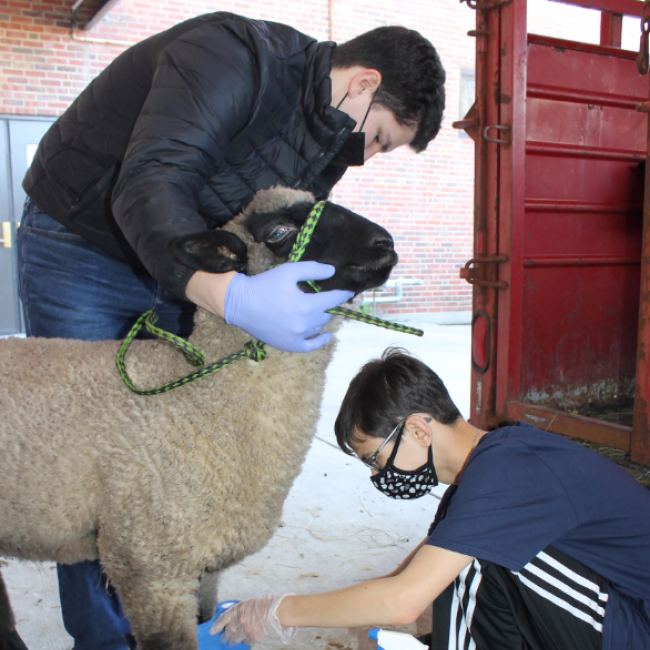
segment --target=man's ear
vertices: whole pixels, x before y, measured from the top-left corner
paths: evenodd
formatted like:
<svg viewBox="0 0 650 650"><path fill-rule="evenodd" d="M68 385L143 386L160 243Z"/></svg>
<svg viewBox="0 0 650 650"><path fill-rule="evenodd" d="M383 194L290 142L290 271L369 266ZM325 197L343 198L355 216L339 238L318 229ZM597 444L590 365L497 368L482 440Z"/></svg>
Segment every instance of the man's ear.
<svg viewBox="0 0 650 650"><path fill-rule="evenodd" d="M431 445L432 439L430 424L432 419L429 415L417 413L408 417L406 423L406 430L410 432L416 439L420 445L427 447Z"/></svg>
<svg viewBox="0 0 650 650"><path fill-rule="evenodd" d="M193 234L177 238L170 246L175 258L187 267L197 270L213 273L224 273L229 271L246 272L247 249L245 244L233 233L217 229Z"/></svg>
<svg viewBox="0 0 650 650"><path fill-rule="evenodd" d="M354 76L351 80L348 87L348 96L353 99L364 92L369 92L373 95L381 83L382 79L382 75L378 70L366 68Z"/></svg>

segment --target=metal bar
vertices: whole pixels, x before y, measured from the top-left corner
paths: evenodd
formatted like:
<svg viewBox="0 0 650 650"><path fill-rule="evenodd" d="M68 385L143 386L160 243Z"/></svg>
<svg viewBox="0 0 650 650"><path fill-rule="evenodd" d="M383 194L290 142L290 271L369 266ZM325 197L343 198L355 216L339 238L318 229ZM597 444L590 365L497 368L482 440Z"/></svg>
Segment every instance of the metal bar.
<svg viewBox="0 0 650 650"><path fill-rule="evenodd" d="M569 145L554 143L542 143L530 141L526 143L526 154L532 154L565 157L574 157L586 159L609 160L624 162L641 162L645 161L645 152L639 151L627 151L597 147L588 147Z"/></svg>
<svg viewBox="0 0 650 650"><path fill-rule="evenodd" d="M368 300L365 295L369 292L364 292L362 297L361 304L373 304L373 316L377 314L374 313L374 305L378 304L395 303L401 302L403 298L403 286L419 286L423 285L423 281L419 279L407 277L387 281L384 285L371 290L372 294L372 300ZM395 294L377 298L375 292L395 289Z"/></svg>
<svg viewBox="0 0 650 650"><path fill-rule="evenodd" d="M595 9L636 17L641 17L641 13L643 8L643 3L636 0L552 0L552 1L565 4L575 5L591 9Z"/></svg>
<svg viewBox="0 0 650 650"><path fill-rule="evenodd" d="M119 4L121 0L107 0L97 11L85 25L79 28L84 31L91 31L113 8ZM85 0L78 0L71 9L71 12L73 20L73 30L74 32L77 11Z"/></svg>
<svg viewBox="0 0 650 650"><path fill-rule="evenodd" d="M628 452L630 452L631 428L626 426L607 422L593 418L565 413L517 401L507 403L503 419L520 420L531 424L543 430L575 437L616 448Z"/></svg>
<svg viewBox="0 0 650 650"><path fill-rule="evenodd" d="M497 281L479 280L475 280L471 278L465 278L466 282L469 284L482 287L487 287L496 289L501 290L506 290L509 286L507 281Z"/></svg>
<svg viewBox="0 0 650 650"><path fill-rule="evenodd" d="M645 187L643 221L641 277L636 374L631 443L631 461L650 466L650 284L650 114L647 141L647 157L645 173Z"/></svg>
<svg viewBox="0 0 650 650"><path fill-rule="evenodd" d="M486 1L478 0L460 0L462 4L462 2L467 2L468 6L473 9L479 11L487 11L498 8L511 2L511 0L484 0Z"/></svg>
<svg viewBox="0 0 650 650"><path fill-rule="evenodd" d="M510 127L503 125L486 125L482 131L482 135L483 139L487 142L501 144L508 144L510 143L508 139L501 139L491 138L487 135L490 129L502 130L507 137L508 133L509 135Z"/></svg>
<svg viewBox="0 0 650 650"><path fill-rule="evenodd" d="M643 213L643 204L614 205L603 203L598 203L537 199L528 199L525 203L525 211L530 212L581 213L595 213L635 215Z"/></svg>
<svg viewBox="0 0 650 650"><path fill-rule="evenodd" d="M479 270L481 265L488 264L506 263L508 260L508 256L504 255L492 256L472 258L465 263L464 267L459 270L459 277L466 280L467 283L474 285L495 288L500 290L504 290L508 288L508 283L504 281L494 281L484 280L479 278ZM471 268L473 264L475 267Z"/></svg>
<svg viewBox="0 0 650 650"><path fill-rule="evenodd" d="M99 39L83 37L78 36L79 30L72 26L71 33L71 39L76 42L89 43L96 44L107 45L126 48L130 47L136 44L135 42L130 42L107 39Z"/></svg>
<svg viewBox="0 0 650 650"><path fill-rule="evenodd" d="M500 146L499 183L499 253L508 255L511 261L499 266L499 280L509 282L509 289L498 292L499 327L497 350L497 367L495 410L502 413L511 392L518 394L521 381L523 287L524 215L526 179L526 98L527 76L527 2L514 2L501 10L501 37L500 41L501 71L500 98L507 97L511 100L499 104L501 114L499 124L510 126L510 147Z"/></svg>
<svg viewBox="0 0 650 650"><path fill-rule="evenodd" d="M453 122L452 124L452 128L460 130L465 130L474 127L478 126L479 122L477 117L472 119L465 119Z"/></svg>
<svg viewBox="0 0 650 650"><path fill-rule="evenodd" d="M463 120L453 122L452 127L456 129L462 129L476 142L479 138L480 117L476 102L476 100L465 116Z"/></svg>
<svg viewBox="0 0 650 650"><path fill-rule="evenodd" d="M464 268L467 268L473 264L483 264L504 263L508 261L508 256L504 255L500 255L496 256L485 256L473 258L467 261Z"/></svg>
<svg viewBox="0 0 650 650"><path fill-rule="evenodd" d="M528 43L564 49L602 54L615 57L636 60L639 52L630 51L617 48L566 40L532 34L528 34Z"/></svg>
<svg viewBox="0 0 650 650"><path fill-rule="evenodd" d="M559 256L536 256L527 258L523 261L526 267L532 267L541 268L545 267L602 266L638 265L642 262L640 258L618 257L600 255L568 256L557 255Z"/></svg>
<svg viewBox="0 0 650 650"><path fill-rule="evenodd" d="M491 147L480 136L475 139L474 226L474 257L493 256L498 253L498 237L497 196L499 147ZM492 89L499 80L500 11L476 11L476 34L487 34L476 38L476 99L475 106L479 122L477 129L482 125L499 123L499 105ZM494 414L494 400L497 365L492 360L486 371L481 375L472 366L471 371L472 390L470 396L470 422L482 428L486 428L488 419ZM489 348L488 359L495 359L497 328L497 290L475 283L472 294L473 313L482 312L491 325L488 343ZM477 269L477 278L482 281L497 281L497 268L491 265Z"/></svg>
<svg viewBox="0 0 650 650"><path fill-rule="evenodd" d="M584 91L555 87L550 87L539 84L529 84L527 90L527 97L558 101L570 102L629 109L635 109L639 104L639 98L621 96L610 94L592 93Z"/></svg>
<svg viewBox="0 0 650 650"><path fill-rule="evenodd" d="M612 13L604 10L601 14L600 37L600 45L620 48L622 40L622 15L618 13Z"/></svg>

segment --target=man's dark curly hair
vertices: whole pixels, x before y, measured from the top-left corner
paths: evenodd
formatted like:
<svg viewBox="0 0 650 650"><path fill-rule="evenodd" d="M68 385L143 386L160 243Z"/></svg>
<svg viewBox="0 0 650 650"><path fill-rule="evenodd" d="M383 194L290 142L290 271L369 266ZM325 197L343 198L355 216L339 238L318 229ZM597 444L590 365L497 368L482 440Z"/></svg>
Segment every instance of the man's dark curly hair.
<svg viewBox="0 0 650 650"><path fill-rule="evenodd" d="M390 110L401 126L416 127L416 134L409 146L418 153L426 149L429 142L435 138L440 128L445 106L445 84L446 75L437 51L431 43L416 31L398 26L388 26L374 29L336 47L333 54L332 68L348 69L356 65L378 70L382 76L382 81L374 96L374 102Z"/></svg>

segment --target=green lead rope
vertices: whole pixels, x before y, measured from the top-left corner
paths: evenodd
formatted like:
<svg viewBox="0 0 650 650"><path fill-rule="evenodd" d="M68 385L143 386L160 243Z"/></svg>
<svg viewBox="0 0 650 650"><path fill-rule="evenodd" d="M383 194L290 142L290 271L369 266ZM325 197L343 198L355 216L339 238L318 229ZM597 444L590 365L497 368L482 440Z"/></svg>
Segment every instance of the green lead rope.
<svg viewBox="0 0 650 650"><path fill-rule="evenodd" d="M355 320L387 329L403 333L411 334L420 337L424 334L423 330L392 322L373 316L345 308L341 307L337 307L327 311L327 313L331 313L337 315L353 320Z"/></svg>
<svg viewBox="0 0 650 650"><path fill-rule="evenodd" d="M252 340L246 343L243 350L225 357L217 362L204 366L205 360L204 354L187 341L181 338L154 326L158 316L151 310L141 316L137 321L122 344L117 355L117 364L118 370L127 387L139 395L156 395L169 392L174 389L213 374L223 368L243 358L249 358L255 361L261 361L267 356L263 343L257 340ZM125 366L125 356L134 338L143 326L153 335L172 344L181 350L190 364L196 366L201 366L197 370L184 376L151 389L139 389L132 382L127 373Z"/></svg>
<svg viewBox="0 0 650 650"><path fill-rule="evenodd" d="M246 357L256 362L261 361L266 357L265 344L258 340L251 340L244 345L244 349L209 365L205 365L205 357L203 353L186 340L170 333L155 326L158 317L152 309L138 319L124 340L118 351L116 361L119 373L128 388L139 395L157 395L169 392L179 387L208 376ZM182 351L187 361L199 369L184 376L151 389L141 389L136 387L129 377L125 367L126 354L134 338L143 327L152 335L173 345ZM298 235L288 259L289 262L296 262L300 260L309 242L327 201L321 201L315 205ZM388 329L423 337L423 331L344 308L338 307L327 311L329 313L371 324ZM307 283L317 292L321 290L312 282Z"/></svg>

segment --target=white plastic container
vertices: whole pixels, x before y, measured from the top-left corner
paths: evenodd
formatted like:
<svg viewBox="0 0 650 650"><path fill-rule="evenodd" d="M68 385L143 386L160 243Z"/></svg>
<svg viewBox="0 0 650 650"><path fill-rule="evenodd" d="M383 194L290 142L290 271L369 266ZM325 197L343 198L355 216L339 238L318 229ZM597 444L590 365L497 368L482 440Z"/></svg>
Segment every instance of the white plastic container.
<svg viewBox="0 0 650 650"><path fill-rule="evenodd" d="M369 638L377 640L378 646L378 650L428 650L428 646L422 643L409 634L383 630L376 628L371 628L368 634Z"/></svg>

